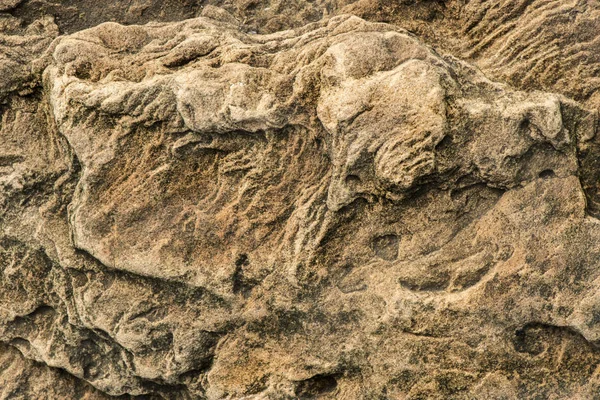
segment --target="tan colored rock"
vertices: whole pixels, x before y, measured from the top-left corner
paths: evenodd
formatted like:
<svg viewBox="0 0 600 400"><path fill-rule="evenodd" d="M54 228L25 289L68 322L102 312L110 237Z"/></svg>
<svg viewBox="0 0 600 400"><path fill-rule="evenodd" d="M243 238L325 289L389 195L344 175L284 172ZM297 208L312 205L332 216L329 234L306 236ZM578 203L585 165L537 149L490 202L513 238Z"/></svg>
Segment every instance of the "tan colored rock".
<svg viewBox="0 0 600 400"><path fill-rule="evenodd" d="M52 40L53 28L24 42L34 50L16 59L25 73L0 84L6 103L0 127L0 355L1 398L35 397L98 398L113 396L185 399L560 398L596 398L600 387L596 371L600 364L597 285L600 235L596 202L597 112L564 96L570 92L553 85L557 92L524 91L489 79L479 69L450 55L441 54L404 29L344 14L296 29L263 35L251 32L236 13L206 6L202 17L176 22L126 26L110 22ZM436 10L439 5L398 3L412 10ZM367 10L376 3L360 2L333 7ZM465 5L465 19L488 6ZM490 55L475 59L479 66L494 58Z"/></svg>
<svg viewBox="0 0 600 400"><path fill-rule="evenodd" d="M16 349L1 344L0 349L0 398L7 399L50 398L74 398L90 400L100 400L109 399L110 397L79 380L75 379L63 371L49 368L43 365L24 358Z"/></svg>
<svg viewBox="0 0 600 400"><path fill-rule="evenodd" d="M0 11L4 11L9 10L15 8L18 4L22 2L24 0L1 0L0 3Z"/></svg>

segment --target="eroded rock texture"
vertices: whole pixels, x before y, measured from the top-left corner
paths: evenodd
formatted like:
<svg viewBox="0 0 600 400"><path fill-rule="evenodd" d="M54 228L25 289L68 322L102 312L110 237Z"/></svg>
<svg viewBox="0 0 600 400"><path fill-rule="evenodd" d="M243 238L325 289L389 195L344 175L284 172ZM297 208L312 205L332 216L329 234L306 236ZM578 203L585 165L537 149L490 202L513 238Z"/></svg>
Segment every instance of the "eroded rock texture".
<svg viewBox="0 0 600 400"><path fill-rule="evenodd" d="M594 1L323 1L154 2L47 2L29 0L1 2L0 86L0 399L103 399L115 398L171 399L600 399L600 185L598 122L598 48L600 5Z"/></svg>

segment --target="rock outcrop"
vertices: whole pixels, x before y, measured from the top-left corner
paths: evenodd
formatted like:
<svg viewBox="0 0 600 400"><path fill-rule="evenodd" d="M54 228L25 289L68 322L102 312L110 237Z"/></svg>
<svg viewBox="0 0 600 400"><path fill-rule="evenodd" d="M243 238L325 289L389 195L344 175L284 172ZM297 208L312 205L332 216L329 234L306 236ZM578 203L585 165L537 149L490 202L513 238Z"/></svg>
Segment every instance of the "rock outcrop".
<svg viewBox="0 0 600 400"><path fill-rule="evenodd" d="M157 2L115 3L91 15L101 4L58 4L30 0L3 2L0 51L0 311L0 398L329 399L446 399L599 398L600 286L600 141L598 137L597 22L600 6L594 2L522 1L401 1L383 6L376 1L293 1L285 12L277 1L244 1L200 7L191 2L176 3L171 14Z"/></svg>

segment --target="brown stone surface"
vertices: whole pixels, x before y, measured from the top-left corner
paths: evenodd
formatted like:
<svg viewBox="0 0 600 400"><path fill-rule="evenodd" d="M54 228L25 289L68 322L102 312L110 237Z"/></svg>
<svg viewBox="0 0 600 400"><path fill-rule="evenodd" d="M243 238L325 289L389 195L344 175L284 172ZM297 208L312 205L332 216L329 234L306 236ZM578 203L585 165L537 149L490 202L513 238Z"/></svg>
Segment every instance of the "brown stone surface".
<svg viewBox="0 0 600 400"><path fill-rule="evenodd" d="M600 96L600 2L593 0L446 0L308 0L120 1L113 2L24 0L0 2L0 207L0 399L547 399L600 399L600 141L598 135Z"/></svg>

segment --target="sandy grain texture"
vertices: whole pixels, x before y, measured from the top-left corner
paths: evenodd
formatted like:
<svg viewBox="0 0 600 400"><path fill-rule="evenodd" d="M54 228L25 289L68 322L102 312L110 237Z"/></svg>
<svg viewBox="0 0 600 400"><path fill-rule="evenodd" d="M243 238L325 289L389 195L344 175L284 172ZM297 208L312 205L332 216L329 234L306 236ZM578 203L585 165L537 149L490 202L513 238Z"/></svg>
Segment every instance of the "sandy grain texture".
<svg viewBox="0 0 600 400"><path fill-rule="evenodd" d="M25 0L0 3L0 399L591 399L600 398L600 221L600 141L598 137L600 4L596 1L509 0L475 1L290 0L158 1L111 2Z"/></svg>

